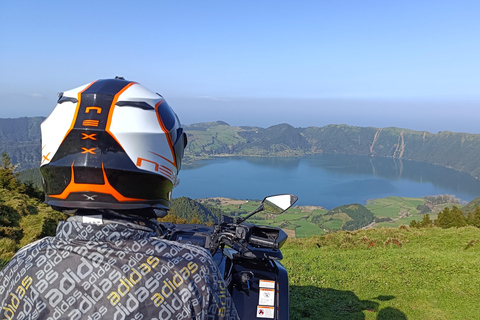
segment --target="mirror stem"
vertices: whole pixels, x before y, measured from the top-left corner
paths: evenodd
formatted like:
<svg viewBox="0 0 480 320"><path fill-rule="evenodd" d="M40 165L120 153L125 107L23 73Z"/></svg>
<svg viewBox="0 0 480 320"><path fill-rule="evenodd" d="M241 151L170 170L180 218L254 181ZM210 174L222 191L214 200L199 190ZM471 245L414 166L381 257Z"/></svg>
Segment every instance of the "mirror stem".
<svg viewBox="0 0 480 320"><path fill-rule="evenodd" d="M264 209L264 206L262 202L261 206L260 206L255 210L249 214L249 215L244 218L240 218L237 220L237 224L239 224L243 222L248 219L248 218L261 211Z"/></svg>

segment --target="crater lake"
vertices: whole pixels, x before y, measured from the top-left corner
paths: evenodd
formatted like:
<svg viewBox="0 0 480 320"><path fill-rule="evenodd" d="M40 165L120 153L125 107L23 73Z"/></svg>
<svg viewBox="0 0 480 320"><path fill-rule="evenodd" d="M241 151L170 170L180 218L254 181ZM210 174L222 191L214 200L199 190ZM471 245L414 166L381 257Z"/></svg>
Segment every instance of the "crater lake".
<svg viewBox="0 0 480 320"><path fill-rule="evenodd" d="M183 166L179 174L180 184L173 190L173 198L185 196L194 199L200 198L221 197L240 199L261 199L268 195L283 193L292 193L299 197L297 204L321 206L330 209L345 204L358 203L365 204L368 200L390 196L411 197L445 194L455 195L463 201L469 201L480 195L480 182L468 174L442 167L423 163L390 158L343 155L319 154L302 157L281 158L277 157L222 157L197 161L194 165Z"/></svg>

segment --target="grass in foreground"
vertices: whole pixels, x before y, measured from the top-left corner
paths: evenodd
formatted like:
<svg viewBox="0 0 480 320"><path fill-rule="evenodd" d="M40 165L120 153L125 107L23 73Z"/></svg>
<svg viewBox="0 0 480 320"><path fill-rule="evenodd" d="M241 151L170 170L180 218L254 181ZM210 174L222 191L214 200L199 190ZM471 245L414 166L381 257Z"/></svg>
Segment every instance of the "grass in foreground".
<svg viewBox="0 0 480 320"><path fill-rule="evenodd" d="M304 239L289 240L282 250L284 254L283 263L289 272L290 284L290 319L476 319L480 318L480 305L478 301L480 294L480 229L472 227L467 228L404 230L384 228L351 232L343 232Z"/></svg>

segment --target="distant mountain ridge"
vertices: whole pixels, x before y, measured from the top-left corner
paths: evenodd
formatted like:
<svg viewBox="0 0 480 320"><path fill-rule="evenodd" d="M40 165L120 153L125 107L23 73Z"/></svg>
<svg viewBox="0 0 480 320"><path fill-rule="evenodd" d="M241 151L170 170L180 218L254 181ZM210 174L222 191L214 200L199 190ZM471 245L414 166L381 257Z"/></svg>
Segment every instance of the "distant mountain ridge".
<svg viewBox="0 0 480 320"><path fill-rule="evenodd" d="M268 128L250 127L234 127L222 122L212 122L185 126L189 140L187 148L187 158L197 158L207 156L226 155L271 156L298 156L317 153L336 154L344 154L387 157L422 162L446 167L471 174L475 178L480 178L480 163L477 159L480 154L480 134L458 133L445 131L435 134L425 131L418 131L393 127L385 128L359 127L344 125L329 125L322 127L295 128L288 124L280 124Z"/></svg>
<svg viewBox="0 0 480 320"><path fill-rule="evenodd" d="M393 127L386 128L360 127L344 125L329 125L322 127L295 128L288 124L279 124L266 128L246 126L232 126L222 121L199 123L184 126L189 140L185 154L185 161L190 162L203 158L222 155L257 156L299 156L318 153L358 155L388 157L427 163L446 167L471 174L475 178L480 178L480 163L478 159L480 152L480 134L460 133L445 131L434 134L429 132L412 130ZM40 124L45 118L35 117L33 118L0 119L0 152L9 154L13 163L19 163L21 170L37 167L41 159Z"/></svg>
<svg viewBox="0 0 480 320"><path fill-rule="evenodd" d="M0 118L0 153L6 153L10 156L12 163L20 165L19 169L22 170L38 167L41 159L41 138L40 125L46 117L23 117L11 119Z"/></svg>

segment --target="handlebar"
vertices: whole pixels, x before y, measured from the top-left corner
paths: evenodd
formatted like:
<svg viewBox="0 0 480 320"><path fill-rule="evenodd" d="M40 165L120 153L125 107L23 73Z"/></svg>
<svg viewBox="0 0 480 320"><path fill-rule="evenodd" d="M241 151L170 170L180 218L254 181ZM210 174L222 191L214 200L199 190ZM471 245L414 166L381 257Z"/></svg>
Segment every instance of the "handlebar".
<svg viewBox="0 0 480 320"><path fill-rule="evenodd" d="M277 249L278 249L278 246L276 242L268 239L259 237L252 235L251 235L248 241L250 244L268 248Z"/></svg>
<svg viewBox="0 0 480 320"><path fill-rule="evenodd" d="M168 223L162 224L165 231L163 237L170 240L198 245L210 251L211 255L215 255L219 248L223 249L226 246L231 248L238 252L239 257L263 259L278 256L278 250L286 237L280 235L285 232L280 229L243 223L239 224L233 221L223 222L213 227L209 227L202 225L176 225Z"/></svg>

